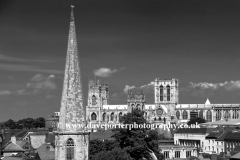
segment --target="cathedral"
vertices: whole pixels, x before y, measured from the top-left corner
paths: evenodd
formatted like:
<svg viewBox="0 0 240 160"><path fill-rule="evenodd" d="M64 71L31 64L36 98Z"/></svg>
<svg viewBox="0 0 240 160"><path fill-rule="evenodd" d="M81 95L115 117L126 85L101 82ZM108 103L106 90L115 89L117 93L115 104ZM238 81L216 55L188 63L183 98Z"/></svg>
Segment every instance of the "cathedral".
<svg viewBox="0 0 240 160"><path fill-rule="evenodd" d="M109 89L107 83L102 83L98 80L99 81L89 81L88 101L88 105L86 107L86 120L90 123L118 123L121 118L121 116L129 112L135 108L140 109L144 111L144 115L147 121L153 123L187 123L191 119L199 117L204 118L207 122L211 122L226 119L224 120L228 120L239 119L240 109L240 104L211 104L208 98L205 103L201 104L180 104L179 100L178 79L161 79L157 78L154 82L154 104L147 104L143 90L139 89L132 89L128 90L128 97L125 104L119 105L109 105Z"/></svg>
<svg viewBox="0 0 240 160"><path fill-rule="evenodd" d="M144 111L144 116L147 121L151 123L185 123L192 119L199 117L204 118L207 122L211 122L225 119L226 120L239 119L240 104L211 104L208 99L204 104L179 104L179 86L178 79L162 79L156 78L154 82L154 104L147 104L144 92L140 89L132 89L128 90L128 97L125 104L117 105L109 105L109 88L107 83L103 83L100 81L89 81L88 99L88 103L86 107L83 103L83 98L80 67L74 18L72 5L70 21L68 44L65 69L62 95L60 111L57 115L59 115L59 121L55 135L55 160L89 160L89 146L90 136L89 129L86 128L87 124L97 124L118 123L123 115L130 112L134 109L139 109ZM75 127L81 125L83 127Z"/></svg>

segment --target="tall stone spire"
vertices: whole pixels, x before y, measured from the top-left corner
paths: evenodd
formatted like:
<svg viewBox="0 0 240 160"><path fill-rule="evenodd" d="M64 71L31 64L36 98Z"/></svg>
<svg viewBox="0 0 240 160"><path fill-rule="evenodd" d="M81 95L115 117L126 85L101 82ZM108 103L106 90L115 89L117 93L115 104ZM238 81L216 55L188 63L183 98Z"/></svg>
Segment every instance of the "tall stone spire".
<svg viewBox="0 0 240 160"><path fill-rule="evenodd" d="M84 124L85 119L84 114L83 101L83 97L81 81L80 66L78 51L77 46L77 42L75 26L73 10L74 6L71 6L71 12L70 25L68 43L65 70L63 88L62 95L60 113L59 123L59 127L58 128L60 132L64 132L68 131L71 132L84 130L80 127L74 127L77 125Z"/></svg>
<svg viewBox="0 0 240 160"><path fill-rule="evenodd" d="M83 106L83 98L81 81L79 60L75 27L73 11L73 5L72 7L71 14L69 35L68 42L68 46L66 60L64 80L61 104L59 120L58 130L55 135L55 160L89 160L89 149L90 133L83 129L85 120L85 116Z"/></svg>

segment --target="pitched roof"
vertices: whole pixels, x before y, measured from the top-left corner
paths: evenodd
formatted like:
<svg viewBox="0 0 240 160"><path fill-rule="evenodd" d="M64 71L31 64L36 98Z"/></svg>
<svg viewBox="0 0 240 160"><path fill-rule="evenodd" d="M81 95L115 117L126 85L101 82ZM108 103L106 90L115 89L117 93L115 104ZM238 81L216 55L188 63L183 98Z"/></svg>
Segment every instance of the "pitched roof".
<svg viewBox="0 0 240 160"><path fill-rule="evenodd" d="M236 129L235 131L231 131L226 134L224 140L230 140L235 139L240 140L240 131L239 130L237 131Z"/></svg>
<svg viewBox="0 0 240 160"><path fill-rule="evenodd" d="M225 135L228 133L226 132L222 133L216 140L217 141L224 141Z"/></svg>
<svg viewBox="0 0 240 160"><path fill-rule="evenodd" d="M211 132L212 131L218 130L215 128L180 128L174 133L177 134L185 134L183 133L190 134L188 133L192 134L190 133L195 134L206 134Z"/></svg>
<svg viewBox="0 0 240 160"><path fill-rule="evenodd" d="M22 160L22 158L20 157L5 157L1 160Z"/></svg>
<svg viewBox="0 0 240 160"><path fill-rule="evenodd" d="M240 159L240 152L230 157L232 159Z"/></svg>
<svg viewBox="0 0 240 160"><path fill-rule="evenodd" d="M19 140L15 142L17 143L16 144L20 146L21 147L22 147L27 143L29 142L23 140Z"/></svg>
<svg viewBox="0 0 240 160"><path fill-rule="evenodd" d="M205 105L211 105L211 104L208 98L207 97L207 101L206 99Z"/></svg>
<svg viewBox="0 0 240 160"><path fill-rule="evenodd" d="M221 135L224 133L220 131L212 131L207 137L206 135L206 139L216 139Z"/></svg>
<svg viewBox="0 0 240 160"><path fill-rule="evenodd" d="M42 144L37 150L37 152L36 159L40 158L38 159L42 160L54 160L55 158L55 151L54 147L50 144L49 143L46 143Z"/></svg>
<svg viewBox="0 0 240 160"><path fill-rule="evenodd" d="M24 152L25 150L23 148L16 144L11 142L10 142L3 147L3 152L14 152L15 151L20 152Z"/></svg>

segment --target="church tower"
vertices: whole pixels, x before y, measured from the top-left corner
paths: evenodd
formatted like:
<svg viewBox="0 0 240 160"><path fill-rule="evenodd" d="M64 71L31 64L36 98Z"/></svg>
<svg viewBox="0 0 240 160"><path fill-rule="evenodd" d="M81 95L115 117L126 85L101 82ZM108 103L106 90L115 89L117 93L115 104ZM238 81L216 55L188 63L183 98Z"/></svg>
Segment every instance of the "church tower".
<svg viewBox="0 0 240 160"><path fill-rule="evenodd" d="M69 34L65 70L63 87L61 103L59 122L58 128L56 133L55 142L55 160L89 160L89 134L84 127L86 122L85 118L83 102L83 97L81 81L80 68L78 52L77 47L77 43L75 27L73 11L73 7L72 5L71 13Z"/></svg>

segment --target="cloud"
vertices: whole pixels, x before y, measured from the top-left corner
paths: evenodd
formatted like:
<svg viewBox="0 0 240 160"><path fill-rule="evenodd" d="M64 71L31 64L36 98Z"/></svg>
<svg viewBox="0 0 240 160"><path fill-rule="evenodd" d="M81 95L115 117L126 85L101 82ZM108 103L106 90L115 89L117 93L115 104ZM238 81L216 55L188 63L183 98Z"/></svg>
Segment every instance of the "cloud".
<svg viewBox="0 0 240 160"><path fill-rule="evenodd" d="M0 54L0 61L9 62L52 62L50 60L44 59L28 59L24 58L14 57L7 56L3 54Z"/></svg>
<svg viewBox="0 0 240 160"><path fill-rule="evenodd" d="M154 89L154 82L153 81L148 84L144 85L143 85L139 87L138 88L140 88L144 90L144 93L153 93ZM127 94L129 89L132 89L137 87L134 86L126 85L124 89L123 90L125 94Z"/></svg>
<svg viewBox="0 0 240 160"><path fill-rule="evenodd" d="M203 82L197 83L189 82L189 87L192 88L205 90L209 89L207 90L215 90L222 89L228 91L240 90L240 81L225 81L227 82L219 83L213 83Z"/></svg>
<svg viewBox="0 0 240 160"><path fill-rule="evenodd" d="M95 72L93 72L95 76L102 77L104 78L112 76L112 74L123 70L126 69L124 67L118 70L118 69L103 68L97 69L93 71Z"/></svg>
<svg viewBox="0 0 240 160"><path fill-rule="evenodd" d="M1 65L0 63L0 70L6 71L17 72L17 71L22 72L38 72L42 73L57 74L62 74L65 72L62 70L56 70L46 69L40 68L36 66L31 65L19 64L7 64L2 63Z"/></svg>
<svg viewBox="0 0 240 160"><path fill-rule="evenodd" d="M11 93L11 92L7 90L0 90L0 96L4 96L12 94Z"/></svg>
<svg viewBox="0 0 240 160"><path fill-rule="evenodd" d="M123 90L125 94L127 94L129 89L132 89L137 87L133 86L126 85L124 89Z"/></svg>
<svg viewBox="0 0 240 160"><path fill-rule="evenodd" d="M43 93L50 95L49 93L57 89L56 84L54 80L55 80L55 76L53 75L48 76L50 77L46 77L41 74L36 74L35 76L31 78L30 82L27 83L26 88L18 90L17 93L19 95L35 95ZM51 96L49 96L45 98L49 98Z"/></svg>

